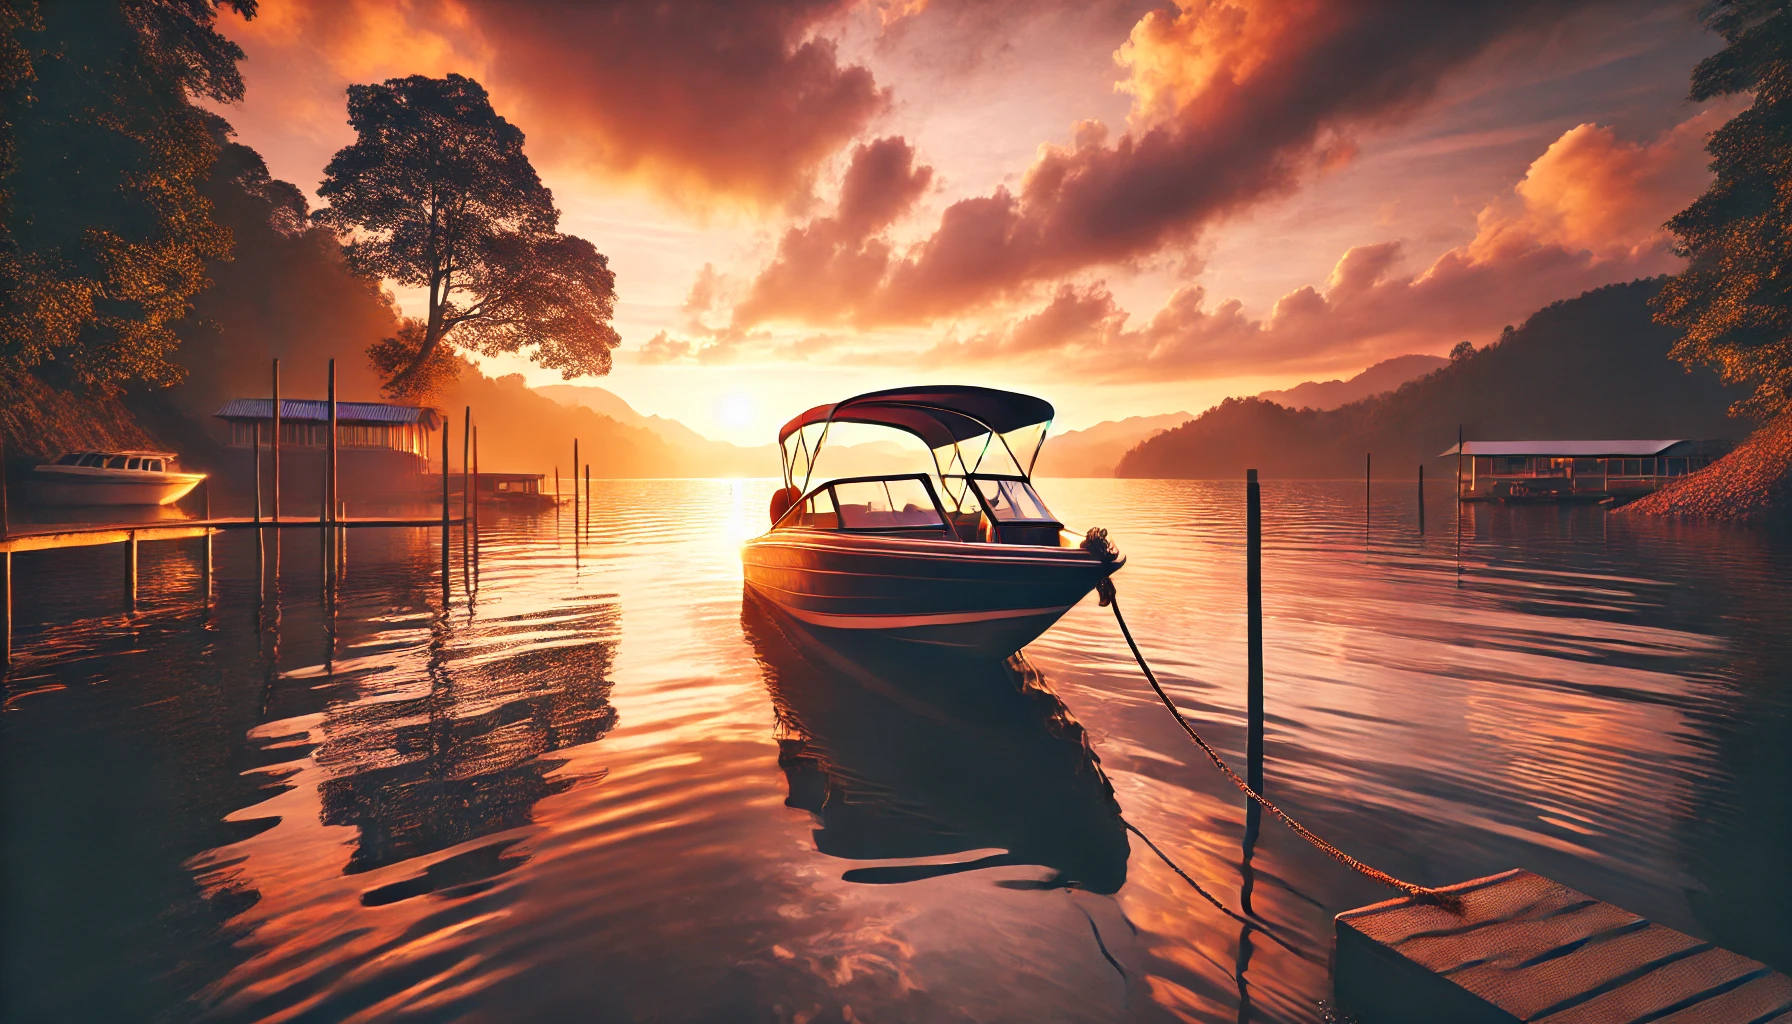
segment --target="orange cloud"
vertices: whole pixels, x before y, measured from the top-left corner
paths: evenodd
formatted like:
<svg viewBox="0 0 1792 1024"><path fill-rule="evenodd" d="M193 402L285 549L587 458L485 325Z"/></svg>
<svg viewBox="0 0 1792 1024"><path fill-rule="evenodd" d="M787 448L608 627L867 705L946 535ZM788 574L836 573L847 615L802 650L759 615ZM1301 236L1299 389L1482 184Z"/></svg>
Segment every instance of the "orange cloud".
<svg viewBox="0 0 1792 1024"><path fill-rule="evenodd" d="M847 319L857 298L873 291L889 266L893 249L882 233L926 192L932 180L932 168L915 164L915 152L903 137L887 137L855 148L834 213L786 231L771 262L760 271L735 311L736 323L749 324L780 317L827 319L810 316L817 310L834 310L835 319Z"/></svg>
<svg viewBox="0 0 1792 1024"><path fill-rule="evenodd" d="M1697 196L1709 179L1701 154L1704 137L1725 115L1714 109L1700 114L1649 143L1622 142L1608 129L1586 124L1569 130L1534 161L1511 196L1482 210L1474 240L1447 251L1420 272L1402 272L1403 246L1393 241L1352 247L1339 259L1323 287L1304 286L1281 297L1267 317L1250 318L1236 299L1210 306L1200 285L1183 286L1141 328L1127 328L1129 317L1103 285L1063 286L1041 311L967 340L936 345L928 357L940 363L1000 359L1051 350L1077 372L1112 379L1195 378L1233 373L1312 372L1354 368L1405 352L1443 352L1462 337L1487 336L1542 306L1603 285L1678 269L1661 224Z"/></svg>
<svg viewBox="0 0 1792 1024"><path fill-rule="evenodd" d="M1099 123L1080 124L1071 145L1043 146L1016 193L1004 188L950 205L937 229L874 278L862 267L858 290L820 289L806 304L783 307L779 315L815 322L922 323L1027 292L1039 284L1102 265L1124 265L1193 241L1206 224L1267 198L1292 191L1306 174L1350 158L1350 131L1404 114L1429 97L1444 76L1495 43L1563 18L1576 4L1529 1L1415 5L1401 0L1304 0L1291 4L1266 0L1217 0L1146 14L1115 56L1128 75L1119 86L1135 97L1129 130L1112 141Z"/></svg>
<svg viewBox="0 0 1792 1024"><path fill-rule="evenodd" d="M343 93L348 84L416 73L438 75L454 70L480 79L506 117L525 129L534 158L610 176L631 175L681 199L720 195L778 207L806 194L815 169L887 107L890 98L865 67L840 61L833 43L819 32L850 0L743 3L715 0L667 4L646 0L547 5L513 0L301 1L266 5L262 17L232 30L247 51L252 110L271 102L277 118L306 125L316 134L344 120Z"/></svg>

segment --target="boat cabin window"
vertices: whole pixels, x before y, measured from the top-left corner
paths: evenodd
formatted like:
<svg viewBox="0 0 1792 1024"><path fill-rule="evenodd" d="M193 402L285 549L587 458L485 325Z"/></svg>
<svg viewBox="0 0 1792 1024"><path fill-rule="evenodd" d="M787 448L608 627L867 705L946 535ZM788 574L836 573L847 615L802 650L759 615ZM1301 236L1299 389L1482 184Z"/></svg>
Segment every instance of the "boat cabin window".
<svg viewBox="0 0 1792 1024"><path fill-rule="evenodd" d="M146 459L144 463L144 469L151 472L162 472L164 467L164 462L160 459Z"/></svg>
<svg viewBox="0 0 1792 1024"><path fill-rule="evenodd" d="M1027 482L1019 480L977 478L975 482L993 518L999 522L1032 522L1057 523L1055 516L1047 509L1042 500Z"/></svg>
<svg viewBox="0 0 1792 1024"><path fill-rule="evenodd" d="M143 460L139 457L132 457L128 459L127 468L133 470L141 469Z"/></svg>
<svg viewBox="0 0 1792 1024"><path fill-rule="evenodd" d="M66 453L59 457L54 464L59 465L78 465L82 457L82 453Z"/></svg>
<svg viewBox="0 0 1792 1024"><path fill-rule="evenodd" d="M938 528L944 525L925 486L917 478L892 479L836 483L832 488L837 501L841 527L849 529L912 528Z"/></svg>
<svg viewBox="0 0 1792 1024"><path fill-rule="evenodd" d="M109 457L106 461L105 468L112 469L125 469L128 461L126 456L119 455Z"/></svg>
<svg viewBox="0 0 1792 1024"><path fill-rule="evenodd" d="M87 453L82 455L80 460L79 465L83 467L103 467L106 461L104 456L94 453Z"/></svg>

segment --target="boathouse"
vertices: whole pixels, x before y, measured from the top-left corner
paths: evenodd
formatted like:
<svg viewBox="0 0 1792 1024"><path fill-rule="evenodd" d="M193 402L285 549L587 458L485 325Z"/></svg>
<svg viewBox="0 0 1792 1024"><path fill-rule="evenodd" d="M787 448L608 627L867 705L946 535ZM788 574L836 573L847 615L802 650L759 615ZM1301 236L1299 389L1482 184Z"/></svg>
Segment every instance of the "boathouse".
<svg viewBox="0 0 1792 1024"><path fill-rule="evenodd" d="M440 442L431 440L443 423L443 414L434 408L375 402L337 402L338 493L345 502L386 501L412 496L424 490L424 477ZM285 511L292 512L320 501L329 440L329 402L322 400L280 399L281 488ZM254 454L258 435L264 474L269 470L273 404L270 398L238 398L227 403L214 414L220 425L219 439L226 447L230 476L245 481L254 479Z"/></svg>
<svg viewBox="0 0 1792 1024"><path fill-rule="evenodd" d="M1652 491L1672 480L1704 467L1730 450L1725 440L1510 440L1466 441L1445 451L1438 457L1456 459L1460 477L1460 497L1464 500L1537 500L1542 501L1630 499Z"/></svg>

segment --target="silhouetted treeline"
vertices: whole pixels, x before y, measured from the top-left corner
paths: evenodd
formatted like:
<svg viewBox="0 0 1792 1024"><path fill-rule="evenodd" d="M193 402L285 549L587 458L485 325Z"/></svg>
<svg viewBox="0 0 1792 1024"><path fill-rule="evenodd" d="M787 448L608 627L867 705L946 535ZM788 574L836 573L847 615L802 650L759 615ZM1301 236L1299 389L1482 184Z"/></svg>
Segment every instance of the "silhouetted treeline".
<svg viewBox="0 0 1792 1024"><path fill-rule="evenodd" d="M1372 452L1376 476L1411 478L1422 461L1435 473L1453 472L1449 463L1433 460L1456 441L1459 423L1468 439L1625 438L1740 438L1754 425L1728 416L1728 409L1745 391L1723 386L1709 370L1689 371L1666 355L1678 332L1653 322L1647 302L1662 287L1660 278L1604 287L1548 306L1492 344L1391 392L1328 411L1293 410L1259 399L1230 399L1183 425L1149 439L1126 454L1116 472L1117 476L1155 478L1225 478L1255 467L1267 476L1289 478L1350 478L1362 475L1364 454Z"/></svg>

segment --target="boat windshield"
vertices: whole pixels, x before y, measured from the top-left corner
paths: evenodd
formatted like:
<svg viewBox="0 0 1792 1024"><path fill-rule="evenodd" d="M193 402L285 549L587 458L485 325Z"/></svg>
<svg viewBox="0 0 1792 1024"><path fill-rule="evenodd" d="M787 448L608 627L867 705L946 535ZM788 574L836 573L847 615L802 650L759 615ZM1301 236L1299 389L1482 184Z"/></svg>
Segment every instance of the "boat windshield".
<svg viewBox="0 0 1792 1024"><path fill-rule="evenodd" d="M78 465L83 457L82 453L66 453L58 458L55 463L57 465Z"/></svg>
<svg viewBox="0 0 1792 1024"><path fill-rule="evenodd" d="M1045 505L1037 493L1027 481L1015 478L1001 478L974 476L970 479L993 518L999 522L1058 523L1057 519Z"/></svg>
<svg viewBox="0 0 1792 1024"><path fill-rule="evenodd" d="M944 525L932 497L920 479L911 477L839 482L832 488L841 526L847 529L905 528L938 528Z"/></svg>

